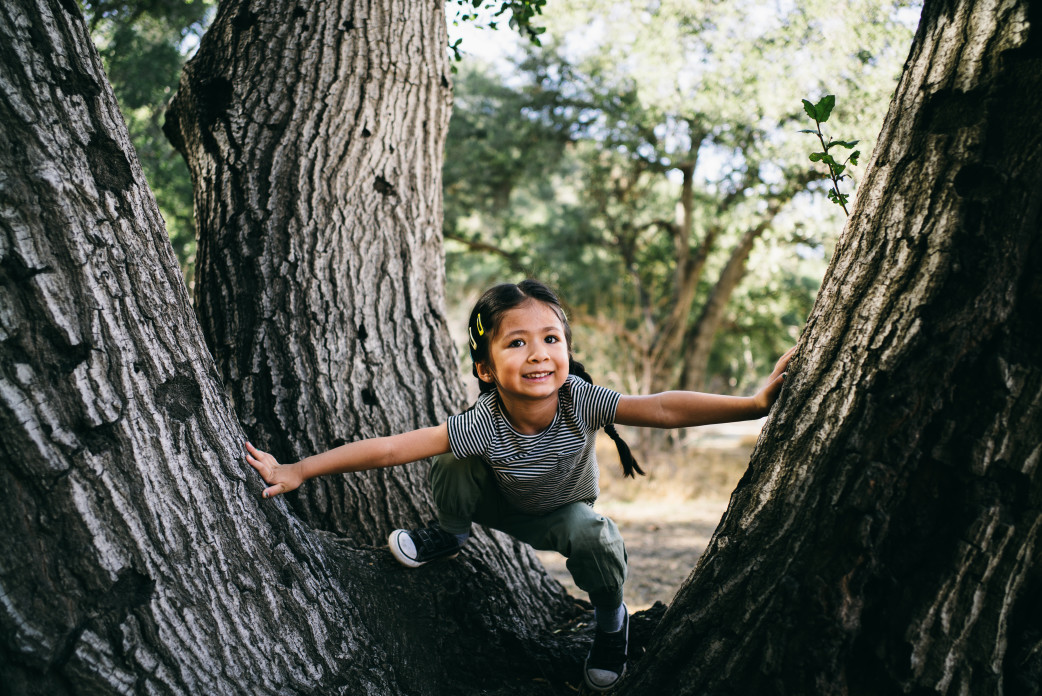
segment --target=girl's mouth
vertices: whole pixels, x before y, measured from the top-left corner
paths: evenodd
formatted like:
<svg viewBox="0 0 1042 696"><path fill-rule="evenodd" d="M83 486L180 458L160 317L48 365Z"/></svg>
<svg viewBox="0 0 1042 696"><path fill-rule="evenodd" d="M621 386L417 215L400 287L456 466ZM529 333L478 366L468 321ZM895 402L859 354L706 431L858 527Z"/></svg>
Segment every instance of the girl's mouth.
<svg viewBox="0 0 1042 696"><path fill-rule="evenodd" d="M523 375L523 378L533 380L539 380L550 376L554 373L550 372L535 372Z"/></svg>

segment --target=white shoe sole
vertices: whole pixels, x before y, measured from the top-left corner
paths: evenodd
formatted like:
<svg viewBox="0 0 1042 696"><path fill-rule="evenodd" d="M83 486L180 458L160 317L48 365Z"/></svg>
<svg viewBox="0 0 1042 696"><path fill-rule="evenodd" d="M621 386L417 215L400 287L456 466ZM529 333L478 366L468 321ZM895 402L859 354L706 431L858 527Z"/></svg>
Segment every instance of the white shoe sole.
<svg viewBox="0 0 1042 696"><path fill-rule="evenodd" d="M388 538L388 545L391 552L395 559L404 566L412 568L417 568L429 562L430 561L419 561L414 557L408 554L400 545L399 541L404 535L407 539L407 530L398 529L393 531ZM455 558L458 554L458 552L443 558Z"/></svg>
<svg viewBox="0 0 1042 696"><path fill-rule="evenodd" d="M388 538L388 543L391 553L398 562L405 566L412 568L416 568L424 565L424 562L420 562L406 553L401 547L399 541L401 537L407 534L406 530L399 529L391 532Z"/></svg>

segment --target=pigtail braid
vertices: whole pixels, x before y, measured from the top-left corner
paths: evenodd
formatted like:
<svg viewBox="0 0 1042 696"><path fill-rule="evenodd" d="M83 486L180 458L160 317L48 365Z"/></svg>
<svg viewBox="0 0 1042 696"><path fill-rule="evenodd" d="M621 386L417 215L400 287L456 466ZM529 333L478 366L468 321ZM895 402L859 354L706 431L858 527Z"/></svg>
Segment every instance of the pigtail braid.
<svg viewBox="0 0 1042 696"><path fill-rule="evenodd" d="M625 477L635 478L635 474L646 475L635 459L628 445L622 438L613 423L609 423L604 429L605 433L615 442ZM579 377L592 385L593 381L582 364L570 356L569 367L569 372Z"/></svg>

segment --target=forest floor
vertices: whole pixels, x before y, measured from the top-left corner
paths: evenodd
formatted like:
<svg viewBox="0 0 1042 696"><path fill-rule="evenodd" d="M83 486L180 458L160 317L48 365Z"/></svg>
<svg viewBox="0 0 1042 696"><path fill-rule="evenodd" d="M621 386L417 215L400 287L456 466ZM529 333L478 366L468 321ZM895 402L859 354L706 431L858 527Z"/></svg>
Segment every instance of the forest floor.
<svg viewBox="0 0 1042 696"><path fill-rule="evenodd" d="M622 479L614 444L605 436L598 444L602 494L595 507L616 522L626 543L629 560L629 573L625 588L626 603L631 613L647 609L657 601L668 605L706 547L726 508L730 494L745 471L763 421L700 427L692 431L683 446L674 453L641 454L638 440L625 435L647 476L634 479ZM546 569L575 597L587 598L574 585L565 566L565 559L554 552L536 552Z"/></svg>

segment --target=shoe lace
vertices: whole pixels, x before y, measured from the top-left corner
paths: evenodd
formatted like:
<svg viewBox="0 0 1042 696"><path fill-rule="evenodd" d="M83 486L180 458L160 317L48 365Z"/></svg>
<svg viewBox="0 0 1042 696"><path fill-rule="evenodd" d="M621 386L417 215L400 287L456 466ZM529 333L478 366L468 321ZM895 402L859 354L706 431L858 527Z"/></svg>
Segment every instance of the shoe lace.
<svg viewBox="0 0 1042 696"><path fill-rule="evenodd" d="M420 547L426 551L434 551L450 545L450 541L455 542L456 538L442 530L436 521L431 521L425 529L417 530L416 537L418 538Z"/></svg>

